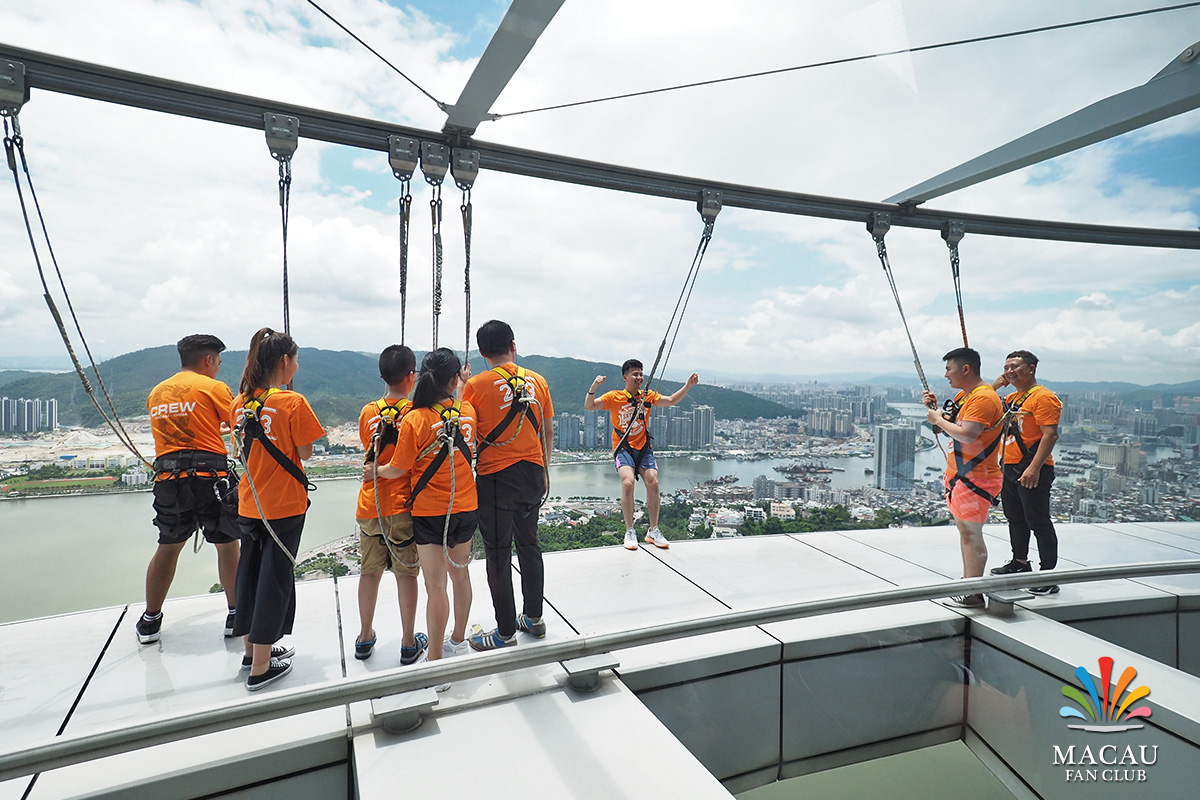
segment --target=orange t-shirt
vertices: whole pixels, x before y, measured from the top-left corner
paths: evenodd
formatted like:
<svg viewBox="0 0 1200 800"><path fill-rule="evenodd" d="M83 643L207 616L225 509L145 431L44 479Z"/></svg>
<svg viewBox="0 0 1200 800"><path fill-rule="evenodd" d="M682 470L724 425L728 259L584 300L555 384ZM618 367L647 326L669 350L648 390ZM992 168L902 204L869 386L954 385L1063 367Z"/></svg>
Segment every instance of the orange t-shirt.
<svg viewBox="0 0 1200 800"><path fill-rule="evenodd" d="M412 509L413 516L444 516L451 504L454 514L478 509L476 486L470 462L457 447L452 446L451 455L444 460L437 472L416 497ZM443 427L441 412L445 407L440 403L431 408L415 408L409 411L401 422L398 432L398 441L390 465L408 471L400 480L409 480L410 487L414 487L438 453L438 448L418 460L420 453L437 438ZM476 411L469 402L461 402L459 426L468 447L473 451L476 434ZM452 468L454 488L451 494Z"/></svg>
<svg viewBox="0 0 1200 800"><path fill-rule="evenodd" d="M261 516L247 475L243 474L239 487L239 515L252 518L279 519L304 514L308 506L307 490L258 441L246 440L249 447L248 472L252 477L262 511ZM326 433L305 397L298 393L284 390L271 393L259 414L267 436L278 449L295 464L302 467L297 449L312 443ZM245 415L245 397L240 393L233 401L232 411L235 427Z"/></svg>
<svg viewBox="0 0 1200 800"><path fill-rule="evenodd" d="M183 450L197 450L221 454L226 453L226 446L221 434L221 424L231 425L230 406L233 396L230 387L222 382L193 371L183 370L154 387L147 401L157 457Z"/></svg>
<svg viewBox="0 0 1200 800"><path fill-rule="evenodd" d="M515 399L513 389L505 376L516 376L518 366L511 362L494 369L489 369L471 377L464 386L463 400L470 403L477 412L480 442L504 421ZM478 474L492 474L521 461L532 462L545 467L542 437L523 411L494 437L497 444L482 447L479 451L477 468ZM525 376L527 390L535 401L528 406L539 419L540 430L550 436L554 412L551 396L546 382L542 376L526 369Z"/></svg>
<svg viewBox="0 0 1200 800"><path fill-rule="evenodd" d="M635 406L630 402L631 396L627 390L614 390L601 395L598 402L605 410L609 411L613 429L612 436L612 448L616 449L634 416ZM646 445L646 429L652 407L663 398L659 392L650 390L642 392L644 400L644 419L633 421L626 442L631 449L640 450Z"/></svg>
<svg viewBox="0 0 1200 800"><path fill-rule="evenodd" d="M1002 430L998 424L1004 413L1003 404L995 390L987 385L981 385L968 393L960 391L954 399L961 403L956 423L973 422L982 424L985 429L976 440L969 443L953 441L952 446L947 452L947 476L951 477L958 473L955 457L955 448L959 451L964 463L968 462L1001 436ZM997 446L982 462L969 470L968 475L972 480L986 480L1000 477L999 456L1001 447Z"/></svg>
<svg viewBox="0 0 1200 800"><path fill-rule="evenodd" d="M356 519L372 519L378 516L386 517L405 512L410 490L410 480L406 475L393 479L377 478L379 490L379 502L377 510L375 496L375 481L364 481L359 490ZM360 413L359 422L360 438L364 450L369 450L375 434L382 422L378 402L365 404ZM409 399L399 399L389 403L399 409L395 423L396 427L412 407ZM378 464L389 464L396 447L390 443L383 446L374 461Z"/></svg>
<svg viewBox="0 0 1200 800"><path fill-rule="evenodd" d="M1036 386L1024 393L1013 392L1005 398L1005 403L1010 405L1019 403L1020 411L1016 417L1021 438L1031 454L1036 451L1037 443L1042 436L1041 425L1058 425L1061 417L1062 402L1052 391L1040 386ZM1015 436L1008 435L1004 443L1004 464L1016 465L1024 458ZM1044 464L1054 465L1052 456L1048 456Z"/></svg>

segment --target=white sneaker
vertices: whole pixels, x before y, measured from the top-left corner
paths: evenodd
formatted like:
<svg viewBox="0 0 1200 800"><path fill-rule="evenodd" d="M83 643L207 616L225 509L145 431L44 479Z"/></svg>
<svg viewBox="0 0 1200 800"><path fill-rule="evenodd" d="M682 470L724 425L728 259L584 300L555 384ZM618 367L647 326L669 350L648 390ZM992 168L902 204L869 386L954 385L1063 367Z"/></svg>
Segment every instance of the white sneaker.
<svg viewBox="0 0 1200 800"><path fill-rule="evenodd" d="M636 533L634 529L631 528L626 531L624 539L624 547L629 550L638 550L638 545Z"/></svg>
<svg viewBox="0 0 1200 800"><path fill-rule="evenodd" d="M645 537L645 542L660 548L665 549L669 548L669 541L665 538L657 525L649 530Z"/></svg>
<svg viewBox="0 0 1200 800"><path fill-rule="evenodd" d="M469 650L469 640L465 638L463 642L456 643L452 643L450 637L446 637L443 642L443 659L466 654Z"/></svg>

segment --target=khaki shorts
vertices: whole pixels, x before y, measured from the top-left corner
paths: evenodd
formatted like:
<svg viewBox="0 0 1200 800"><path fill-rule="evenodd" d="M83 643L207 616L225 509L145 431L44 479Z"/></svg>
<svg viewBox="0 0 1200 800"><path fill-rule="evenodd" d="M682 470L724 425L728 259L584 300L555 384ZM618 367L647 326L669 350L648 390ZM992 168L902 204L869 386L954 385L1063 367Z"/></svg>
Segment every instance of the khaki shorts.
<svg viewBox="0 0 1200 800"><path fill-rule="evenodd" d="M419 575L418 554L413 534L412 516L409 512L383 517L383 527L386 531L388 543L384 542L384 534L378 518L357 519L360 530L360 541L361 573L381 572L387 569L400 576L415 576Z"/></svg>

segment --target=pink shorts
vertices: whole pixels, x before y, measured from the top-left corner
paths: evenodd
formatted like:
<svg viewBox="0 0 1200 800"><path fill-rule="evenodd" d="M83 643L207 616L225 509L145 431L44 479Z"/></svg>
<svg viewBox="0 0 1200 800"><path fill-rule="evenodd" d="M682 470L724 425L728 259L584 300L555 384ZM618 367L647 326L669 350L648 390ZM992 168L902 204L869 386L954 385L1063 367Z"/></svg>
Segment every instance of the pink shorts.
<svg viewBox="0 0 1200 800"><path fill-rule="evenodd" d="M961 481L957 481L948 496L948 504L950 512L954 518L973 523L986 523L992 505L988 500L970 489ZM998 497L1003 483L1003 475L991 479L971 480L974 484L984 491ZM943 475L943 485L948 486L949 478Z"/></svg>

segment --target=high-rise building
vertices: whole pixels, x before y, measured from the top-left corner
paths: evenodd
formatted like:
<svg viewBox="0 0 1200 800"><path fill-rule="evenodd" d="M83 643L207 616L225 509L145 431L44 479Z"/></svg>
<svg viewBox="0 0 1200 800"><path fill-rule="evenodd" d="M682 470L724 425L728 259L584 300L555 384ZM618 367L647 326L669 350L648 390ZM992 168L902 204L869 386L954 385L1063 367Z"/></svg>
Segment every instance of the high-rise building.
<svg viewBox="0 0 1200 800"><path fill-rule="evenodd" d="M59 429L58 418L58 404L56 398L51 398L46 401L45 410L45 428L51 431L55 431Z"/></svg>
<svg viewBox="0 0 1200 800"><path fill-rule="evenodd" d="M874 486L886 490L908 490L912 488L915 453L916 433L912 427L897 425L882 425L875 428Z"/></svg>
<svg viewBox="0 0 1200 800"><path fill-rule="evenodd" d="M583 419L582 444L584 449L589 450L594 450L606 444L601 440L602 432L598 424L599 420L599 411L595 409L585 410Z"/></svg>
<svg viewBox="0 0 1200 800"><path fill-rule="evenodd" d="M715 417L713 407L705 405L698 405L692 409L692 447L697 448L712 448L715 442Z"/></svg>
<svg viewBox="0 0 1200 800"><path fill-rule="evenodd" d="M562 414L555 417L555 448L561 450L578 450L581 446L581 424L582 420L579 416L571 414Z"/></svg>

